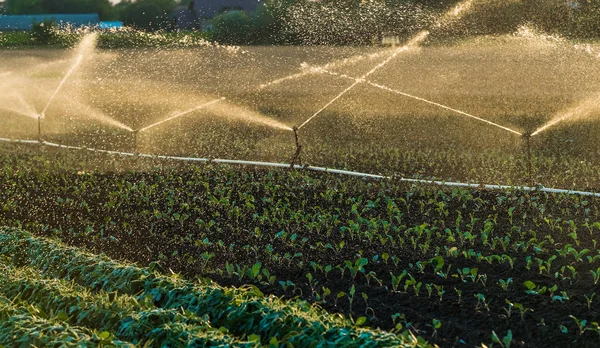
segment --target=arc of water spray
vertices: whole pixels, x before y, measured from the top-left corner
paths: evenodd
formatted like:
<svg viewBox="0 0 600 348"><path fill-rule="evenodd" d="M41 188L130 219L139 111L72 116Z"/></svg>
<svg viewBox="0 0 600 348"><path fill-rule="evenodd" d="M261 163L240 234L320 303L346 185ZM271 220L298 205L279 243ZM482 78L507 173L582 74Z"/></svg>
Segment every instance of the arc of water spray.
<svg viewBox="0 0 600 348"><path fill-rule="evenodd" d="M571 117L574 113L571 113L569 114L556 119L555 120L550 122L534 131L530 136L534 136L542 132L558 123L559 123Z"/></svg>
<svg viewBox="0 0 600 348"><path fill-rule="evenodd" d="M517 131L512 129L482 118L457 109L451 107L446 105L442 104L420 97L413 95L379 84L366 80L353 77L345 74L341 74L333 72L318 68L313 69L320 72L347 79L355 80L356 82L360 82L365 83L377 88L393 93L397 94L427 103L464 116L469 117L474 119L505 130L518 135L524 135Z"/></svg>
<svg viewBox="0 0 600 348"><path fill-rule="evenodd" d="M298 130L302 128L320 114L324 110L352 89L358 84L363 81L369 76L379 69L386 65L400 53L420 44L429 36L429 31L423 30L412 37L407 44L397 50L390 56L360 78L358 79L350 86L343 91L298 127ZM440 27L452 19L458 19L470 8L474 0L464 0L458 4L451 10L438 20L437 26Z"/></svg>
<svg viewBox="0 0 600 348"><path fill-rule="evenodd" d="M452 20L460 18L465 12L469 10L474 2L474 0L464 0L443 15L434 26L437 27L442 27ZM334 61L321 66L322 69L329 69L333 67L346 65L358 62L369 58L378 57L388 52L381 52L370 54L366 54L358 55L343 59ZM290 75L270 81L270 82L259 85L259 89L263 89L270 86L279 84L289 80L297 79L312 73L314 71L307 70ZM420 38L421 35L427 35L430 33L426 31L421 31L409 42L409 46L415 40L423 41Z"/></svg>
<svg viewBox="0 0 600 348"><path fill-rule="evenodd" d="M377 58L385 55L389 53L394 51L393 49L388 51L369 54L358 55L347 58L336 60L326 64L319 67L325 69L330 69L335 67L339 67L359 62L366 59L373 58ZM259 85L258 89L263 89L268 87L280 84L286 81L293 80L303 77L310 74L315 72L309 70L303 70L303 71L273 80L269 82ZM306 63L302 63L302 67L304 67Z"/></svg>
<svg viewBox="0 0 600 348"><path fill-rule="evenodd" d="M157 126L164 123L174 119L188 114L198 110L209 106L220 102L226 99L225 97L221 97L223 98L216 99L191 109L182 112L170 117L150 125L143 128L137 130L136 132L141 132Z"/></svg>
<svg viewBox="0 0 600 348"><path fill-rule="evenodd" d="M534 136L559 123L573 118L580 117L588 115L593 111L597 111L600 100L600 94L592 98L586 99L581 101L573 107L570 108L555 115L552 119L542 126L536 129L530 136Z"/></svg>
<svg viewBox="0 0 600 348"><path fill-rule="evenodd" d="M74 63L65 75L54 92L44 108L39 116L40 118L44 118L46 112L59 92L62 88L67 80L70 76L79 66L83 60L84 57L83 54L79 54L76 59Z"/></svg>
<svg viewBox="0 0 600 348"><path fill-rule="evenodd" d="M395 51L392 55L387 58L361 77L335 97L298 127L298 131L320 114L332 104L351 90L357 85L365 80L369 76L387 64L399 54L409 49L408 44ZM423 35L421 40L424 40L426 38L427 34Z"/></svg>

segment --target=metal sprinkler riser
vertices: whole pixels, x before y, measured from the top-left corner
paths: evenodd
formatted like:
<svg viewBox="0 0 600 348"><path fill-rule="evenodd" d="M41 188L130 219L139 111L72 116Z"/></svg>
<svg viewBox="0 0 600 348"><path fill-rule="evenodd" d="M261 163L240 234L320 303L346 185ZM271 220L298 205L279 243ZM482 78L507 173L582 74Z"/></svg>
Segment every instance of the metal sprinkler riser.
<svg viewBox="0 0 600 348"><path fill-rule="evenodd" d="M300 127L294 126L292 129L294 136L296 149L294 154L290 162L290 170L294 168L296 161L300 164L301 164L301 160L300 155L302 148L302 147L299 142L298 132L299 128Z"/></svg>
<svg viewBox="0 0 600 348"><path fill-rule="evenodd" d="M530 186L535 186L535 183L532 163L531 146L531 141L532 133L530 132L526 132L522 134L522 137L525 143L527 173Z"/></svg>

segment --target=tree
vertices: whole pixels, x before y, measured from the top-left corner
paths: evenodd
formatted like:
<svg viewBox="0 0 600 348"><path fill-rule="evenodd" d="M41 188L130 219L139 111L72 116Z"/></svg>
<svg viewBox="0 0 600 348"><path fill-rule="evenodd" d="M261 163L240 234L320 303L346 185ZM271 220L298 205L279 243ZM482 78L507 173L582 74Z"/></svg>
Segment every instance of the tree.
<svg viewBox="0 0 600 348"><path fill-rule="evenodd" d="M150 31L164 29L169 29L172 25L169 15L175 9L176 5L175 0L138 0L137 2L129 3L123 19L125 25L131 26L138 29Z"/></svg>
<svg viewBox="0 0 600 348"><path fill-rule="evenodd" d="M45 13L98 13L101 20L112 19L112 6L109 0L41 0Z"/></svg>
<svg viewBox="0 0 600 348"><path fill-rule="evenodd" d="M7 0L6 6L7 13L14 14L34 14L47 13L51 14L62 13L98 13L101 20L111 19L113 18L112 13L113 8L109 0Z"/></svg>
<svg viewBox="0 0 600 348"><path fill-rule="evenodd" d="M44 9L42 5L42 0L7 0L5 6L6 4L6 9L7 13L12 14L36 14L43 13Z"/></svg>

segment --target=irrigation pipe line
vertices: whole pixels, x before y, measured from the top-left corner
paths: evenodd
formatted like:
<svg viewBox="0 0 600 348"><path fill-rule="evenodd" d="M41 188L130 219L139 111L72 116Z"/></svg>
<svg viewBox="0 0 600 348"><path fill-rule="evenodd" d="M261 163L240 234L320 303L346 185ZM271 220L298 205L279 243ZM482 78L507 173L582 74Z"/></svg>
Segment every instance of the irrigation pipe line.
<svg viewBox="0 0 600 348"><path fill-rule="evenodd" d="M414 179L366 173L323 167L294 165L293 168L299 170L306 170L366 178L385 180L395 180L401 182L429 185L435 185L447 187L457 187L494 190L509 190L532 191L572 195L600 197L600 193L564 189L548 188L541 186L536 187L526 186L500 185L482 184L455 182L449 182L436 180ZM291 166L286 163L279 163L255 161L186 157L147 154L107 150L59 144L45 141L0 138L0 142L7 142L21 144L33 144L72 150L85 150L93 152L124 156L190 162L202 162L224 164L256 166L265 167L280 168L285 169Z"/></svg>

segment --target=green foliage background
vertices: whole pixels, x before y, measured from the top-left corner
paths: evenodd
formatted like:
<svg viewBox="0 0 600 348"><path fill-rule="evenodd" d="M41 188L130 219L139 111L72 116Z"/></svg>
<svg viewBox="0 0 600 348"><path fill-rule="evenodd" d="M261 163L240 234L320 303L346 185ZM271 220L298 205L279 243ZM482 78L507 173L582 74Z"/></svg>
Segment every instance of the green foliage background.
<svg viewBox="0 0 600 348"><path fill-rule="evenodd" d="M438 38L458 38L476 35L496 35L514 32L519 26L526 25L547 33L577 39L600 39L600 2L591 0L564 1L560 0L474 0L471 10L459 21L437 29L432 25L440 15L459 2L458 0L325 0L318 2L303 0L265 0L255 13L247 13L243 11L231 11L223 13L211 20L209 33L215 41L225 44L290 44L363 45L378 41L382 36L391 35L407 38L422 28L432 28ZM173 30L170 15L177 5L186 5L187 0L126 0L114 6L107 0L6 0L5 11L10 14L67 13L98 12L101 20L122 20L127 25L146 31Z"/></svg>

